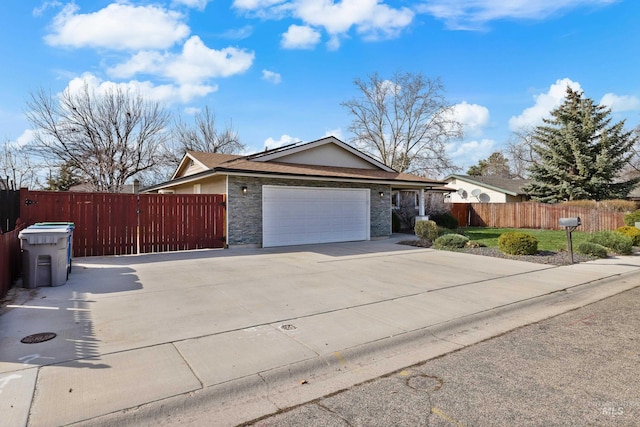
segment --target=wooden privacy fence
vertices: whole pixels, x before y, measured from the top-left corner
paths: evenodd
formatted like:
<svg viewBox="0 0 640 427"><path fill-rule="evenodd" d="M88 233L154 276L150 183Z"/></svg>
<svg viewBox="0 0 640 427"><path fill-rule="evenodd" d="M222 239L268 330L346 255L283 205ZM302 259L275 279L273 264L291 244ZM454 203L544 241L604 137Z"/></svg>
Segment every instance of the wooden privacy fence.
<svg viewBox="0 0 640 427"><path fill-rule="evenodd" d="M19 275L21 271L21 260L20 245L18 237L18 233L24 227L21 225L12 230L12 231L0 234L0 298L4 297L10 288L13 282Z"/></svg>
<svg viewBox="0 0 640 427"><path fill-rule="evenodd" d="M5 232L15 229L16 221L19 215L19 190L0 189L0 232Z"/></svg>
<svg viewBox="0 0 640 427"><path fill-rule="evenodd" d="M222 248L225 244L225 195L197 194L179 195L88 193L33 191L22 189L20 195L21 210L20 215L22 221L29 225L39 222L73 222L75 226L73 244L73 255L78 257L89 256L116 255L209 248Z"/></svg>
<svg viewBox="0 0 640 427"><path fill-rule="evenodd" d="M577 230L591 232L606 230L612 230L625 225L623 219L625 213L617 212L608 212L594 209L530 202L517 203L451 203L451 212L456 218L460 225L503 228L515 228L548 229L558 230L563 228L558 225L559 218L570 217L580 217L582 225Z"/></svg>

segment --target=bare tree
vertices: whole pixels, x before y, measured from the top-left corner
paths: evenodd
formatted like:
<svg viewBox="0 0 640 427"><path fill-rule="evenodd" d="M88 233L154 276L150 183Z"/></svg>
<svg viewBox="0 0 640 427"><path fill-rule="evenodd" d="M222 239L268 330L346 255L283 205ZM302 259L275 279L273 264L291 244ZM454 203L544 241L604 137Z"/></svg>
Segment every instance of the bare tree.
<svg viewBox="0 0 640 427"><path fill-rule="evenodd" d="M174 131L180 157L187 151L197 151L228 154L240 153L245 149L245 145L240 142L237 131L230 126L226 126L223 130L216 129L216 114L207 107L202 111L197 113L194 118L194 125L189 125L180 119L176 123Z"/></svg>
<svg viewBox="0 0 640 427"><path fill-rule="evenodd" d="M462 137L462 124L455 120L453 106L448 103L443 95L444 87L439 79L429 79L420 73L396 72L390 80L384 80L376 73L370 76L368 80L356 79L354 83L360 92L360 97L349 100L340 104L351 113L353 119L349 129L354 135L353 141L358 148L378 159L386 165L400 172L408 172L423 175L439 175L457 170L446 153L446 144L452 139Z"/></svg>
<svg viewBox="0 0 640 427"><path fill-rule="evenodd" d="M506 152L510 160L511 172L514 178L528 179L529 173L529 168L539 161L539 157L533 148L534 144L534 128L523 128L513 133L507 145Z"/></svg>
<svg viewBox="0 0 640 427"><path fill-rule="evenodd" d="M160 104L146 100L142 95L119 87L107 89L104 93L98 93L85 82L83 88L76 93L68 88L56 98L42 89L32 94L27 104L28 110L27 117L35 130L34 151L44 157L52 158L81 172L83 178L98 191L119 192L130 177L161 165L166 159L167 126L169 122L169 114Z"/></svg>
<svg viewBox="0 0 640 427"><path fill-rule="evenodd" d="M5 141L0 150L0 180L3 180L5 188L19 188L26 187L34 189L40 187L40 183L38 177L38 171L41 170L41 166L31 158L25 148L9 141Z"/></svg>

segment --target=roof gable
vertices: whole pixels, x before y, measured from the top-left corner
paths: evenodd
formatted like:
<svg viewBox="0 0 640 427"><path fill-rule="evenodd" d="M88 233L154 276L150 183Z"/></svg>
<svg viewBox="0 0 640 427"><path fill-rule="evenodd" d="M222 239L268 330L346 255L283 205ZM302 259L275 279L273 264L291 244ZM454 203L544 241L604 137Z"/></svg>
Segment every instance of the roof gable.
<svg viewBox="0 0 640 427"><path fill-rule="evenodd" d="M243 157L240 155L204 152L188 151L183 158L171 178L172 179L193 175L213 168L225 162Z"/></svg>
<svg viewBox="0 0 640 427"><path fill-rule="evenodd" d="M249 157L252 161L265 162L278 161L276 162L306 165L381 170L388 172L396 172L382 163L332 136L317 140L305 144L295 145L290 145L276 149L263 153L258 153Z"/></svg>

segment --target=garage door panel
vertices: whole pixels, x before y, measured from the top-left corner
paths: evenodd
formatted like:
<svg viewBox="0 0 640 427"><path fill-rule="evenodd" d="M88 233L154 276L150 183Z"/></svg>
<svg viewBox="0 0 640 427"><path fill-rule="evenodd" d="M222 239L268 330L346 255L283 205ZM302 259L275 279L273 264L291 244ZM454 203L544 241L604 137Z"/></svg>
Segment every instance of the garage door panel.
<svg viewBox="0 0 640 427"><path fill-rule="evenodd" d="M369 240L369 189L349 189L263 186L263 247L361 240Z"/></svg>

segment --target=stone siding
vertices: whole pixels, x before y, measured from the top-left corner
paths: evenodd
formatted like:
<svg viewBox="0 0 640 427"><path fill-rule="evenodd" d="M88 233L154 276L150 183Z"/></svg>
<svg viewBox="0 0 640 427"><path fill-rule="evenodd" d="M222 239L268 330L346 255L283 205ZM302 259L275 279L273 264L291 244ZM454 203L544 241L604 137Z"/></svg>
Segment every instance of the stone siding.
<svg viewBox="0 0 640 427"><path fill-rule="evenodd" d="M227 210L228 226L227 232L229 245L262 245L262 185L310 187L343 188L370 188L370 238L388 237L391 233L391 193L389 185L383 185L356 183L313 181L290 179L266 178L235 176L228 176ZM247 186L247 192L243 196L242 191L243 186ZM380 197L382 191L384 196Z"/></svg>

